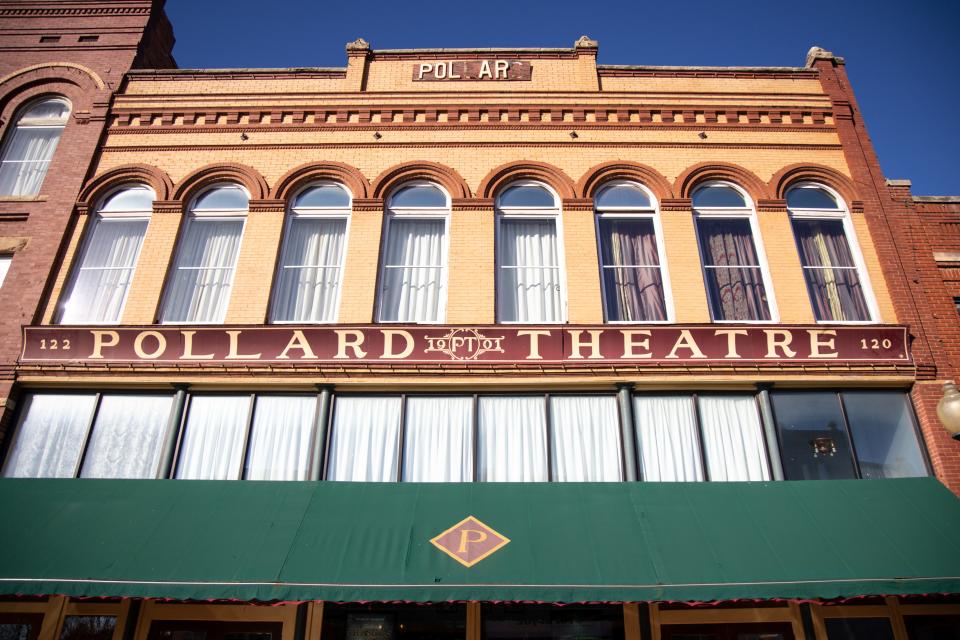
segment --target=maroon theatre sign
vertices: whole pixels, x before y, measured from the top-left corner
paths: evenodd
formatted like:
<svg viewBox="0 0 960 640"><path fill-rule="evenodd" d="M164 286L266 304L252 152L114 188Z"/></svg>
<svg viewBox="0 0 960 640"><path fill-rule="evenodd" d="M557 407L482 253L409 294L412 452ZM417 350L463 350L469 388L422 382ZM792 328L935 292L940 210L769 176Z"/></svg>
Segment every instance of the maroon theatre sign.
<svg viewBox="0 0 960 640"><path fill-rule="evenodd" d="M284 326L183 327L90 327L34 326L25 328L21 362L122 363L170 362L259 363L327 363L364 362L378 364L544 364L583 365L612 364L795 363L863 362L897 364L911 362L905 326L838 326L642 325L542 326L508 325L461 326L357 325Z"/></svg>

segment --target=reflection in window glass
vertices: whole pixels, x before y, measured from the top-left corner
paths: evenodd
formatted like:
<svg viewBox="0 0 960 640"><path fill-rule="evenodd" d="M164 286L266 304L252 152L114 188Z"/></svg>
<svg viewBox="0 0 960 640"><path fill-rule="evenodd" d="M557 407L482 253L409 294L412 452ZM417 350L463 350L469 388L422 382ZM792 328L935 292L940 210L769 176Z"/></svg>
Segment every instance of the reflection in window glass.
<svg viewBox="0 0 960 640"><path fill-rule="evenodd" d="M535 185L521 185L508 188L498 195L498 203L500 207L556 207L556 202L554 196L546 188Z"/></svg>
<svg viewBox="0 0 960 640"><path fill-rule="evenodd" d="M464 640L466 636L466 605L449 603L413 604L343 604L328 602L323 606L323 640Z"/></svg>
<svg viewBox="0 0 960 640"><path fill-rule="evenodd" d="M390 198L390 208L416 208L427 207L431 208L447 206L447 198L443 191L434 185L413 185L398 189Z"/></svg>
<svg viewBox="0 0 960 640"><path fill-rule="evenodd" d="M598 209L611 208L651 208L652 204L649 196L643 190L636 186L629 184L616 184L602 190L596 197L595 205Z"/></svg>
<svg viewBox="0 0 960 640"><path fill-rule="evenodd" d="M779 434L785 478L789 480L855 478L856 474L841 408L836 393L779 392L770 394Z"/></svg>
<svg viewBox="0 0 960 640"><path fill-rule="evenodd" d="M835 210L839 209L836 199L828 192L822 188L813 186L790 189L786 196L787 206L792 209L794 208L830 210Z"/></svg>
<svg viewBox="0 0 960 640"><path fill-rule="evenodd" d="M12 255L0 255L0 286L2 286L12 263Z"/></svg>
<svg viewBox="0 0 960 640"><path fill-rule="evenodd" d="M112 638L116 623L116 616L87 616L71 615L65 617L59 640L108 640Z"/></svg>
<svg viewBox="0 0 960 640"><path fill-rule="evenodd" d="M960 640L960 615L953 614L949 615L912 615L904 616L904 621L906 625L909 640Z"/></svg>
<svg viewBox="0 0 960 640"><path fill-rule="evenodd" d="M832 618L824 620L827 631L828 640L895 640L889 618Z"/></svg>
<svg viewBox="0 0 960 640"><path fill-rule="evenodd" d="M483 603L481 637L485 640L558 640L589 639L594 640L617 639L624 637L622 606L615 605L580 606L574 605L559 607L548 605L501 604Z"/></svg>
<svg viewBox="0 0 960 640"><path fill-rule="evenodd" d="M926 476L927 472L914 425L911 408L906 394L886 392L843 392L843 399L859 463L862 478L888 478Z"/></svg>
<svg viewBox="0 0 960 640"><path fill-rule="evenodd" d="M721 185L715 185L698 189L694 194L692 200L693 206L699 208L708 208L712 207L723 208L737 207L741 208L747 205L741 193L732 187Z"/></svg>
<svg viewBox="0 0 960 640"><path fill-rule="evenodd" d="M30 624L0 623L0 640L29 640L36 635Z"/></svg>

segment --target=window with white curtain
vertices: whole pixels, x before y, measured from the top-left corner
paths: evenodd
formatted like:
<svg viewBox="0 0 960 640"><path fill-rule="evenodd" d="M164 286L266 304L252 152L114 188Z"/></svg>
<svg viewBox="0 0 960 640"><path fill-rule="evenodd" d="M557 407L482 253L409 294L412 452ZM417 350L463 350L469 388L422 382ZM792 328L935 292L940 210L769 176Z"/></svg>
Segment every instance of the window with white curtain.
<svg viewBox="0 0 960 640"><path fill-rule="evenodd" d="M537 183L520 182L508 186L499 193L496 200L497 218L497 316L499 322L561 323L566 321L566 307L560 227L560 210L557 196L545 186Z"/></svg>
<svg viewBox="0 0 960 640"><path fill-rule="evenodd" d="M402 480L414 482L468 482L474 479L474 399L470 397L428 397L412 396L407 398L404 413L405 418Z"/></svg>
<svg viewBox="0 0 960 640"><path fill-rule="evenodd" d="M177 257L169 275L161 319L162 323L222 323L225 317L250 196L240 185L222 184L211 187L199 195L192 204L180 236Z"/></svg>
<svg viewBox="0 0 960 640"><path fill-rule="evenodd" d="M550 396L550 409L552 445L551 450L553 479L559 481L588 482L610 482L623 480L623 457L619 413L615 396L570 395L566 396Z"/></svg>
<svg viewBox="0 0 960 640"><path fill-rule="evenodd" d="M654 198L643 186L625 181L615 181L603 186L594 199L597 222L602 291L605 317L608 322L667 322L670 318L668 298L669 280L665 275L665 263L660 223Z"/></svg>
<svg viewBox="0 0 960 640"><path fill-rule="evenodd" d="M1 288L12 264L12 255L6 254L0 254L0 286Z"/></svg>
<svg viewBox="0 0 960 640"><path fill-rule="evenodd" d="M849 240L855 238L848 213L840 198L831 191L820 185L809 183L800 183L787 190L786 199L811 303L817 320L828 322L869 322L875 314L859 249Z"/></svg>
<svg viewBox="0 0 960 640"><path fill-rule="evenodd" d="M3 470L5 477L67 477L114 478L154 478L157 474L162 440L170 412L172 395L159 394L33 393L26 395Z"/></svg>
<svg viewBox="0 0 960 640"><path fill-rule="evenodd" d="M710 182L697 188L693 193L692 200L711 315L714 321L769 321L774 319L771 288L756 223L756 217L745 193L732 183Z"/></svg>
<svg viewBox="0 0 960 640"><path fill-rule="evenodd" d="M399 187L388 199L381 261L378 321L385 322L439 323L444 321L447 292L447 239L450 209L449 196L435 184L414 182Z"/></svg>
<svg viewBox="0 0 960 640"><path fill-rule="evenodd" d="M549 480L546 402L543 396L485 396L480 398L478 428L478 480L488 482L545 482Z"/></svg>
<svg viewBox="0 0 960 640"><path fill-rule="evenodd" d="M639 394L634 397L634 415L642 477L646 481L754 481L771 479L764 433L755 397L751 395L655 395Z"/></svg>
<svg viewBox="0 0 960 640"><path fill-rule="evenodd" d="M350 195L343 186L335 183L319 183L308 187L295 196L286 221L286 229L276 281L271 316L272 322L335 322L341 292L347 231L351 207Z"/></svg>
<svg viewBox="0 0 960 640"><path fill-rule="evenodd" d="M150 218L155 195L151 188L140 185L128 185L117 190L104 199L90 223L80 258L75 267L71 284L58 320L62 324L110 324L119 322Z"/></svg>
<svg viewBox="0 0 960 640"><path fill-rule="evenodd" d="M337 481L362 481L385 482L396 481L398 474L398 466L402 397L355 397L337 397L335 404L332 431L330 435L327 479Z"/></svg>
<svg viewBox="0 0 960 640"><path fill-rule="evenodd" d="M38 195L49 166L71 111L70 103L65 98L48 98L28 104L15 118L15 123L7 133L0 155L0 196L30 197Z"/></svg>
<svg viewBox="0 0 960 640"><path fill-rule="evenodd" d="M197 394L190 398L177 459L176 478L187 479L307 480L316 421L316 395Z"/></svg>

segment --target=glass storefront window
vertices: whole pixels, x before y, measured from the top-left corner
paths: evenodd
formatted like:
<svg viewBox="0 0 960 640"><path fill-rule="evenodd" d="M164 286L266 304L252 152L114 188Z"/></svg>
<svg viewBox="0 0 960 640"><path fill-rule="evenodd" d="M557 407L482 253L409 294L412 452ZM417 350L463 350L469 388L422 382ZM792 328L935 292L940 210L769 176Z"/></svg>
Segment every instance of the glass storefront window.
<svg viewBox="0 0 960 640"><path fill-rule="evenodd" d="M833 618L824 620L829 640L895 640L889 618Z"/></svg>
<svg viewBox="0 0 960 640"><path fill-rule="evenodd" d="M661 630L661 640L795 640L790 623L734 623L732 624L720 624L662 625Z"/></svg>
<svg viewBox="0 0 960 640"><path fill-rule="evenodd" d="M77 615L67 615L64 620L59 640L111 640L116 626L116 616Z"/></svg>
<svg viewBox="0 0 960 640"><path fill-rule="evenodd" d="M787 480L810 480L855 478L856 474L842 410L837 394L832 392L780 392L770 394L778 428L784 473Z"/></svg>
<svg viewBox="0 0 960 640"><path fill-rule="evenodd" d="M483 640L604 640L624 637L623 610L620 605L598 606L570 606L503 604L483 603L482 608L482 627L481 636Z"/></svg>
<svg viewBox="0 0 960 640"><path fill-rule="evenodd" d="M903 617L905 623L909 640L960 640L960 614L952 614L950 615L908 615Z"/></svg>
<svg viewBox="0 0 960 640"><path fill-rule="evenodd" d="M326 603L324 607L322 640L464 640L466 636L466 605L449 603L409 605L363 604L346 604Z"/></svg>
<svg viewBox="0 0 960 640"><path fill-rule="evenodd" d="M863 478L913 477L926 475L924 460L916 434L910 405L906 394L865 391L861 392L844 392L842 395Z"/></svg>
<svg viewBox="0 0 960 640"><path fill-rule="evenodd" d="M37 640L43 619L41 614L0 613L0 640Z"/></svg>

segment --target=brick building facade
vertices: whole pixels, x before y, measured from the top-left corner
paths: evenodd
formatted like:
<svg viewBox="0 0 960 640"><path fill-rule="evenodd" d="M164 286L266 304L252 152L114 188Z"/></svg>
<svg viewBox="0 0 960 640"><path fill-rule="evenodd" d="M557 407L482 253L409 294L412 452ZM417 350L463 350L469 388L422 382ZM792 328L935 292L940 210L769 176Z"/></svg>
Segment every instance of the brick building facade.
<svg viewBox="0 0 960 640"><path fill-rule="evenodd" d="M953 199L919 198L881 172L840 57L814 47L799 68L646 67L597 64L598 43L583 36L569 49L377 50L361 39L347 45L345 68L177 70L161 1L8 2L0 10L2 131L0 251L10 264L0 303L18 311L0 318L0 366L6 377L0 494L10 516L0 532L0 632L25 640L238 638L277 639L592 637L659 638L940 638L960 635L960 563L947 535L960 519L954 493L960 492L960 449L935 418L943 381L956 377L958 206Z"/></svg>

